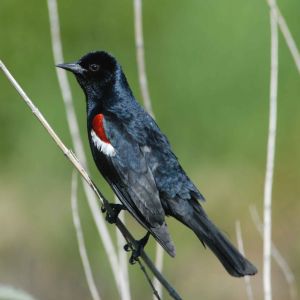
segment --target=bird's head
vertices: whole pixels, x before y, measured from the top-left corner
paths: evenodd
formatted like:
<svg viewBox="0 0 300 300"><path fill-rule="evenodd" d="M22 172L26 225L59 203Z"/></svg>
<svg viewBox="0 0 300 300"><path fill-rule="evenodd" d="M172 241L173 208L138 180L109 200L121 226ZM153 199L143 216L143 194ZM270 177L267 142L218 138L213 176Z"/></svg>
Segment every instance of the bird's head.
<svg viewBox="0 0 300 300"><path fill-rule="evenodd" d="M108 53L104 51L94 51L96 52L91 52L85 55L77 61L73 63L66 63L57 65L57 67L62 68L71 72L75 75L77 80L87 96L89 96L95 93L103 92L105 86L113 84L116 76L115 75L119 68L118 64L116 60L113 56Z"/></svg>

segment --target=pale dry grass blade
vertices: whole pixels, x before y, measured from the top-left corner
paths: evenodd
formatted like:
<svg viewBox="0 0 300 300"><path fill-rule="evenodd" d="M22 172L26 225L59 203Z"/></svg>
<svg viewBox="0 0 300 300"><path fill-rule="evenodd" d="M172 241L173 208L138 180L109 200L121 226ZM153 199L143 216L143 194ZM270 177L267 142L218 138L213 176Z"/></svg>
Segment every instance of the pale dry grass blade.
<svg viewBox="0 0 300 300"><path fill-rule="evenodd" d="M138 75L140 87L144 104L146 111L154 117L154 115L148 87L148 81L147 79L146 68L144 50L143 26L142 23L142 0L134 0L134 16L135 38L136 52L138 71Z"/></svg>
<svg viewBox="0 0 300 300"><path fill-rule="evenodd" d="M295 40L292 35L284 18L277 4L277 3L272 0L268 0L267 3L269 4L270 8L276 10L276 19L281 32L282 32L284 38L293 58L297 69L300 75L300 53L297 47Z"/></svg>
<svg viewBox="0 0 300 300"><path fill-rule="evenodd" d="M4 285L0 284L0 299L5 300L35 300L35 298L31 295L24 291L8 285Z"/></svg>
<svg viewBox="0 0 300 300"><path fill-rule="evenodd" d="M287 262L274 243L275 242L272 242L271 247L272 251L272 255L275 261L283 273L289 287L289 291L290 297L292 300L296 300L298 298L298 294L297 290L295 277L292 271ZM263 225L258 214L257 210L254 206L250 206L250 214L254 224L260 235L263 239Z"/></svg>
<svg viewBox="0 0 300 300"><path fill-rule="evenodd" d="M148 83L146 71L146 66L145 62L143 30L142 11L142 0L133 0L134 10L134 18L135 38L136 54L138 70L138 75L140 88L145 109L154 119L155 116L153 111L152 104L148 87ZM156 247L156 257L155 264L158 270L162 273L163 265L163 259L164 251L157 242ZM158 293L162 297L162 287L158 280L154 279L154 286ZM155 299L156 295L153 296Z"/></svg>
<svg viewBox="0 0 300 300"><path fill-rule="evenodd" d="M125 291L129 289L126 285L124 278L120 277L124 272L119 273L119 268L120 268L115 248L102 215L99 213L100 209L96 199L94 195L89 188L87 184L83 181L84 190L87 198L90 209L98 230L98 232L101 238L111 266L121 299L129 300L123 296L129 294ZM74 108L72 95L69 82L65 71L57 68L56 69L57 76L65 106L68 124L74 146L75 152L85 168L88 170L87 165L87 161L79 132L79 128ZM57 4L57 0L47 0L48 6L50 24L53 55L55 64L58 64L64 62L60 30L59 18Z"/></svg>
<svg viewBox="0 0 300 300"><path fill-rule="evenodd" d="M60 138L53 129L43 115L31 100L6 67L0 59L0 68L8 80L18 93L37 119L46 130L50 136L65 156L76 169L79 172L81 176L89 186L91 190L109 213L112 213L111 207L110 207L108 202L101 192L95 185L84 168L75 155L71 150L67 148ZM173 299L180 300L182 299L178 293L175 289L162 274L157 269L153 263L143 249L141 252L141 258L154 275L158 279L168 292ZM135 239L122 222L119 218L116 221L115 226L117 226L122 233L125 239L131 244L134 249L137 249L137 245ZM95 211L94 214L99 213ZM96 221L100 219L98 218Z"/></svg>
<svg viewBox="0 0 300 300"><path fill-rule="evenodd" d="M78 209L77 189L78 185L77 172L76 174L74 170L72 175L71 190L71 204L73 221L76 233L79 250L80 255L84 270L88 286L93 300L101 300L100 296L97 289L93 276L86 249L85 243L80 220Z"/></svg>
<svg viewBox="0 0 300 300"><path fill-rule="evenodd" d="M161 273L163 268L163 266L164 250L157 242L156 247L156 255L155 264L157 268ZM159 281L155 278L154 279L153 284L155 289L162 300L163 296L162 291L162 286ZM156 297L154 294L153 299L157 298Z"/></svg>
<svg viewBox="0 0 300 300"><path fill-rule="evenodd" d="M236 234L238 246L239 251L245 256L245 252L243 242L242 236L242 232L241 228L240 221L236 221ZM253 291L252 289L250 276L244 276L244 278L246 289L247 296L248 300L254 300Z"/></svg>
<svg viewBox="0 0 300 300"><path fill-rule="evenodd" d="M75 152L78 156L85 168L87 167L87 164L85 155L83 145L81 141L77 119L74 107L72 94L69 82L65 71L59 68L55 68L61 92L65 107L69 128L74 146ZM57 4L56 0L47 0L48 6L49 17L51 34L51 42L54 61L55 65L59 64L64 62L63 52L61 39L59 18Z"/></svg>
<svg viewBox="0 0 300 300"><path fill-rule="evenodd" d="M119 230L116 229L117 242L118 254L120 269L119 267L119 272L121 272L120 276L125 280L126 293L123 295L125 300L126 299L130 300L131 298L130 287L130 283L128 269L128 258L127 253L124 249L124 245L128 243L126 241L125 239ZM120 211L119 216L120 220L125 224L125 211ZM116 204L117 203L119 203L117 196L114 196Z"/></svg>
<svg viewBox="0 0 300 300"><path fill-rule="evenodd" d="M278 35L277 14L276 9L270 9L270 16L271 40L271 52L270 97L269 120L268 142L267 147L267 156L266 171L264 189L264 229L263 252L263 277L264 299L267 300L272 300L271 268L271 241L272 221L271 217L272 195L273 178L275 154L276 130L277 120L277 99L278 77ZM275 0L271 1L276 4Z"/></svg>

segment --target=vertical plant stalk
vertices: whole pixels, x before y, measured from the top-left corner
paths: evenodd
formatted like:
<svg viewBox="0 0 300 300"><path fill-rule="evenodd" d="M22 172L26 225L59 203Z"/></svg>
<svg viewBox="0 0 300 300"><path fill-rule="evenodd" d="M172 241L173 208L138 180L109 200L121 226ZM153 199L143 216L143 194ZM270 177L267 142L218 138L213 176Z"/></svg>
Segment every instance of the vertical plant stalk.
<svg viewBox="0 0 300 300"><path fill-rule="evenodd" d="M34 104L9 71L0 59L0 68L11 84L14 87L25 103L30 109L33 114L45 129L58 147L63 153L70 162L77 170L88 185L97 198L104 206L107 211L111 214L112 210L107 200L93 182L86 171L73 152L65 146L65 145L39 110ZM144 250L141 250L141 258L153 274L158 279L168 292L171 297L176 300L182 300L182 299L175 289L155 266ZM115 224L116 225L128 243L130 243L134 249L138 248L136 241L132 235L126 227L118 217Z"/></svg>
<svg viewBox="0 0 300 300"><path fill-rule="evenodd" d="M274 243L272 242L271 246L272 256L279 267L283 273L289 287L289 291L290 297L292 300L296 300L297 298L298 293L297 291L295 277L292 271L287 262ZM263 225L259 217L257 210L254 206L250 206L250 214L253 222L261 237L263 238Z"/></svg>
<svg viewBox="0 0 300 300"><path fill-rule="evenodd" d="M73 144L74 144L75 151L85 168L87 167L87 163L82 142L80 136L78 123L74 107L72 94L69 82L66 74L63 70L59 68L55 68L57 77L65 107L65 110ZM63 63L64 61L61 39L59 18L57 4L56 0L47 0L48 6L49 17L51 34L51 43L53 56L55 64Z"/></svg>
<svg viewBox="0 0 300 300"><path fill-rule="evenodd" d="M270 8L270 12L273 13L273 17L277 22L279 28L282 33L286 43L290 51L295 63L297 69L300 75L300 53L298 49L295 41L281 12L275 0L266 0ZM297 292L294 275L291 270L286 261L274 244L272 243L271 247L272 255L282 271L289 285L290 296L293 300L297 299ZM263 235L264 232L262 224L260 223L257 211L251 207L250 212L257 229ZM277 31L274 24L270 26L274 28L273 32ZM274 40L279 38L277 36ZM274 56L278 54L275 52ZM274 35L278 35L275 32ZM275 128L276 130L276 123Z"/></svg>
<svg viewBox="0 0 300 300"><path fill-rule="evenodd" d="M270 92L269 122L266 169L264 191L264 226L263 257L263 276L264 298L266 300L272 300L271 268L271 236L272 222L271 217L272 195L273 178L275 154L276 133L277 117L277 99L278 77L278 36L277 13L275 9L271 7L270 14L271 42L271 57ZM275 4L275 0L272 0L273 4Z"/></svg>
<svg viewBox="0 0 300 300"><path fill-rule="evenodd" d="M236 234L238 246L238 248L241 253L241 254L245 256L245 253L243 244L242 233L241 228L240 221L236 221ZM251 281L249 276L244 276L244 278L246 289L247 296L248 300L254 300L253 292L251 284Z"/></svg>
<svg viewBox="0 0 300 300"><path fill-rule="evenodd" d="M155 265L157 269L161 272L163 268L163 267L164 249L157 243L156 246L156 254ZM162 286L159 281L155 278L154 277L153 284L154 287L161 299L163 298L162 287ZM156 296L154 294L153 298L154 300Z"/></svg>
<svg viewBox="0 0 300 300"><path fill-rule="evenodd" d="M124 294L124 299L131 299L130 286L129 274L128 269L128 258L127 253L124 249L124 245L127 243L125 239L119 230L116 228L117 245L119 262L120 268L119 268L120 276L125 280L126 294L125 296ZM121 211L118 216L121 221L125 224L125 212ZM115 202L118 203L119 201L116 195L113 197L115 198Z"/></svg>
<svg viewBox="0 0 300 300"><path fill-rule="evenodd" d="M140 88L145 109L154 119L155 116L153 111L152 104L148 87L148 82L146 73L146 69L144 49L143 27L142 14L142 0L133 0L134 10L134 19L135 37L136 55L138 70L138 75ZM163 263L164 251L157 242L156 247L156 257L155 264L157 269L161 272L163 268ZM162 299L162 287L159 281L155 277L153 284L156 290ZM153 295L153 298L156 299L156 295Z"/></svg>
<svg viewBox="0 0 300 300"><path fill-rule="evenodd" d="M101 300L100 296L97 289L93 276L86 249L85 243L80 220L78 209L77 191L78 183L77 172L76 174L74 169L72 176L71 189L71 202L73 222L76 232L77 239L79 251L84 270L88 286L93 300Z"/></svg>
<svg viewBox="0 0 300 300"><path fill-rule="evenodd" d="M123 272L119 272L119 264L115 248L103 217L99 212L100 210L96 198L82 178L82 180L84 189L92 215L95 222L105 250L112 269L115 281L116 282L121 299L126 300L131 299L125 297L129 294L126 292L129 288L125 286L126 284L124 279L122 276ZM80 137L78 124L73 103L70 85L66 74L63 70L56 68L56 72L66 111L67 120L71 136L75 151L83 165L87 170L87 160L84 152L84 148ZM51 33L51 38L53 54L55 64L64 62L61 38L60 35L60 28L57 4L57 0L47 0Z"/></svg>
<svg viewBox="0 0 300 300"><path fill-rule="evenodd" d="M267 0L267 2L270 8L276 10L276 19L279 27L282 33L288 47L294 60L297 69L300 74L300 54L294 39L283 16L282 15L280 10L278 7L276 2L272 0Z"/></svg>
<svg viewBox="0 0 300 300"><path fill-rule="evenodd" d="M136 55L137 59L138 73L139 82L143 100L146 111L154 118L154 115L148 87L148 80L147 80L144 50L143 28L142 25L142 0L134 0L134 17L135 35Z"/></svg>

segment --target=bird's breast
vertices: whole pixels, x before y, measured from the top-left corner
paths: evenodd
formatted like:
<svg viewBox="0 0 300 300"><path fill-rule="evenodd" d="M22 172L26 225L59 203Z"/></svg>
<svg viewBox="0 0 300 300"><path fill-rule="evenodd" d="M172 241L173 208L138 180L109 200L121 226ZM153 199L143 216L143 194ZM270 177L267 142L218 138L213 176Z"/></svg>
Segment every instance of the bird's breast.
<svg viewBox="0 0 300 300"><path fill-rule="evenodd" d="M109 156L113 156L117 153L116 152L114 148L111 144L105 132L104 122L104 115L102 114L96 114L93 119L92 122L92 128L90 133L92 142L97 149L105 154L105 155Z"/></svg>

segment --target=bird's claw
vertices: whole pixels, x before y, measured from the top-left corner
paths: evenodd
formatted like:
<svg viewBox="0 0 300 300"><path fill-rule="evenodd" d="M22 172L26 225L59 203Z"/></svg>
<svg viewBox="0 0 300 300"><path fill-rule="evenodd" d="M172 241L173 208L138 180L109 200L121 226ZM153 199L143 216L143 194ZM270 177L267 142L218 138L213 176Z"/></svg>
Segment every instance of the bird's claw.
<svg viewBox="0 0 300 300"><path fill-rule="evenodd" d="M123 247L126 252L129 252L131 249L131 245L129 244L125 244L124 247Z"/></svg>
<svg viewBox="0 0 300 300"><path fill-rule="evenodd" d="M143 250L149 239L150 233L151 232L147 232L147 234L140 240L136 241L136 249L134 249L132 250L132 254L129 260L129 263L133 265L134 264L137 262L139 257L140 257ZM129 249L130 245L128 244L124 246L125 251L129 251L130 247ZM126 246L126 250L125 248Z"/></svg>
<svg viewBox="0 0 300 300"><path fill-rule="evenodd" d="M104 213L107 211L103 203L101 206L101 212Z"/></svg>
<svg viewBox="0 0 300 300"><path fill-rule="evenodd" d="M108 212L106 208L104 208L106 212L106 216L105 218L108 223L112 224L116 223L118 216L121 210L123 210L126 208L121 204L109 204L110 209L109 210Z"/></svg>
<svg viewBox="0 0 300 300"><path fill-rule="evenodd" d="M132 265L136 263L138 259L141 254L141 251L135 250L134 251L133 249L132 254L129 260L129 263Z"/></svg>

